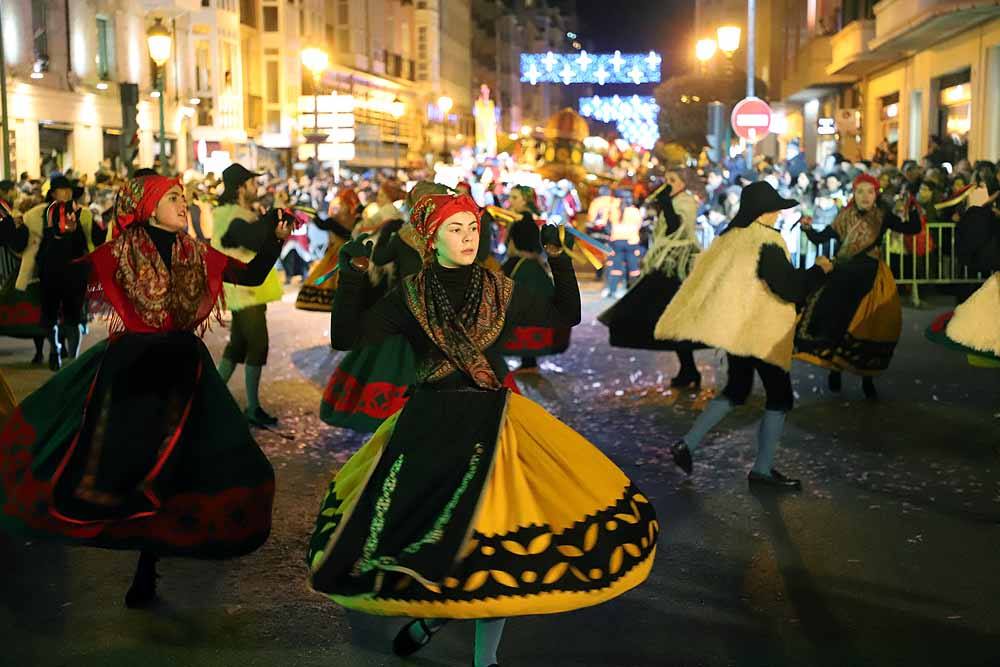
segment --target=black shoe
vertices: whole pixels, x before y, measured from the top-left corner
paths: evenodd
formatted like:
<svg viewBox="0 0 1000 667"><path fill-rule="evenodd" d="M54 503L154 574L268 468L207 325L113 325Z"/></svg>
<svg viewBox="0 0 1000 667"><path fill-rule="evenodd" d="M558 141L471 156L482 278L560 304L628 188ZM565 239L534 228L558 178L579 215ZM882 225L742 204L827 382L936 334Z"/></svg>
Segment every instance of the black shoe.
<svg viewBox="0 0 1000 667"><path fill-rule="evenodd" d="M246 417L250 424L260 427L268 427L278 425L279 420L266 412L262 408L258 407L252 413L250 412L245 413Z"/></svg>
<svg viewBox="0 0 1000 667"><path fill-rule="evenodd" d="M696 390L700 390L701 378L700 374L694 375L679 375L671 379L670 384L670 388L690 388Z"/></svg>
<svg viewBox="0 0 1000 667"><path fill-rule="evenodd" d="M148 607L157 600L156 583L158 576L155 568L157 557L143 552L140 557L135 575L132 584L125 597L125 605L130 609L139 609Z"/></svg>
<svg viewBox="0 0 1000 667"><path fill-rule="evenodd" d="M33 365L44 365L44 356L42 352L36 352L30 363Z"/></svg>
<svg viewBox="0 0 1000 667"><path fill-rule="evenodd" d="M828 376L828 387L831 392L837 393L841 391L842 385L842 374L839 372L831 371Z"/></svg>
<svg viewBox="0 0 1000 667"><path fill-rule="evenodd" d="M62 362L61 358L59 354L49 354L49 369L54 372L59 371L62 366Z"/></svg>
<svg viewBox="0 0 1000 667"><path fill-rule="evenodd" d="M435 629L429 628L423 619L415 619L404 626L397 634L393 641L393 650L394 654L400 657L407 657L415 653L422 648L429 644L434 634L440 630L443 625ZM413 638L410 632L411 627L418 624L423 633L423 639L419 642Z"/></svg>
<svg viewBox="0 0 1000 667"><path fill-rule="evenodd" d="M878 393L874 384L873 378L869 376L865 376L862 380L862 387L865 397L870 400L878 400Z"/></svg>
<svg viewBox="0 0 1000 667"><path fill-rule="evenodd" d="M751 470L748 476L748 481L751 486L768 486L780 489L789 490L801 490L802 485L800 480L786 477L772 467L770 475L767 475Z"/></svg>
<svg viewBox="0 0 1000 667"><path fill-rule="evenodd" d="M682 439L673 445L670 450L674 463L688 475L691 475L693 471L693 465L691 452Z"/></svg>

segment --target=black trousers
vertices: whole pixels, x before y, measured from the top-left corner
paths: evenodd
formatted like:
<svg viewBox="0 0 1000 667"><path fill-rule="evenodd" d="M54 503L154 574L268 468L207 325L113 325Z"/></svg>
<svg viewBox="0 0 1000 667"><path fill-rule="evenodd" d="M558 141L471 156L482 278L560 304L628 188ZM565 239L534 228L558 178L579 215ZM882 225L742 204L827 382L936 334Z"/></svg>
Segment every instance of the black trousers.
<svg viewBox="0 0 1000 667"><path fill-rule="evenodd" d="M744 405L752 389L755 370L760 377L766 391L766 410L788 412L793 408L794 398L789 373L781 368L753 357L743 357L727 354L728 364L728 382L722 394L734 405Z"/></svg>
<svg viewBox="0 0 1000 667"><path fill-rule="evenodd" d="M266 364L268 355L269 342L266 318L266 304L260 304L233 312L231 326L230 339L223 353L223 357L235 363L243 363L254 366L262 366Z"/></svg>
<svg viewBox="0 0 1000 667"><path fill-rule="evenodd" d="M44 328L50 329L60 322L60 313L62 323L66 326L77 326L83 321L86 290L86 286L77 281L69 280L65 277L61 279L54 277L48 279L44 276L41 280L41 323Z"/></svg>

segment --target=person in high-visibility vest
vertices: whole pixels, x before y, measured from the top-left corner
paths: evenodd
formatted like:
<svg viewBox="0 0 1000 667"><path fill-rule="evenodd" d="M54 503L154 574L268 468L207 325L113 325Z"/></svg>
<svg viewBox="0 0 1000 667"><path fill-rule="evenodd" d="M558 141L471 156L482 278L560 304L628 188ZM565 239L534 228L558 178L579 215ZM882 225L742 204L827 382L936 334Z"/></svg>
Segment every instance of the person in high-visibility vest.
<svg viewBox="0 0 1000 667"><path fill-rule="evenodd" d="M218 370L224 381L228 383L237 364L245 364L245 381L247 401L246 414L248 421L255 426L273 426L279 421L262 409L259 399L259 387L263 366L267 363L268 349L268 334L266 318L267 303L280 300L284 293L276 272L273 268L260 286L225 285L225 299L232 316L230 339L224 351ZM257 198L257 185L255 179L259 175L235 163L223 170L224 191L213 214L213 229L211 245L227 255L247 263L261 250L271 234L269 226L261 222L257 213L252 209Z"/></svg>

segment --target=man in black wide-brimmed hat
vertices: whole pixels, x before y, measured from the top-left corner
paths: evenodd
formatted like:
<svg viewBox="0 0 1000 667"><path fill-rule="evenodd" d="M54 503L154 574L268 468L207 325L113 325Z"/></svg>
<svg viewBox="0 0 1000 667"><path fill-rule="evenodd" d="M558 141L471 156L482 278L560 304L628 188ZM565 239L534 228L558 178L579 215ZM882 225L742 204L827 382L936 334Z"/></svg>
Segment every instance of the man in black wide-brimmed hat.
<svg viewBox="0 0 1000 667"><path fill-rule="evenodd" d="M791 365L796 308L833 268L829 260L822 256L811 270L794 269L789 259L789 251L775 224L779 211L796 206L798 202L780 197L771 185L762 181L747 185L741 194L740 209L726 230L701 256L658 322L654 334L660 340L692 341L725 350L728 358L728 382L721 395L708 404L684 438L671 447L674 462L687 474L692 474L692 455L705 435L736 406L744 404L751 391L755 373L761 378L767 396L765 413L758 428L756 461L748 477L751 486L768 486L789 489L801 488L800 481L786 477L773 467L774 456L783 431L785 416L795 403L789 373Z"/></svg>
<svg viewBox="0 0 1000 667"><path fill-rule="evenodd" d="M54 175L50 181L45 203L32 208L24 214L25 229L28 233L16 288L26 290L37 274L41 295L41 325L49 337L50 347L49 365L51 370L60 370L64 355L73 358L80 352L81 326L85 321L86 268L75 261L94 249L93 222L91 211L74 201L83 195L83 187L61 175Z"/></svg>
<svg viewBox="0 0 1000 667"><path fill-rule="evenodd" d="M224 381L228 382L237 364L244 364L247 401L246 415L249 422L256 426L274 426L278 420L262 409L259 400L259 388L263 367L267 361L269 343L266 316L267 303L280 300L284 294L276 272L273 268L260 286L224 285L226 304L233 314L229 341L224 351L218 370ZM248 262L269 243L274 243L273 226L262 220L254 208L257 197L256 177L261 176L234 162L222 172L224 189L213 215L212 246L224 253L241 261Z"/></svg>

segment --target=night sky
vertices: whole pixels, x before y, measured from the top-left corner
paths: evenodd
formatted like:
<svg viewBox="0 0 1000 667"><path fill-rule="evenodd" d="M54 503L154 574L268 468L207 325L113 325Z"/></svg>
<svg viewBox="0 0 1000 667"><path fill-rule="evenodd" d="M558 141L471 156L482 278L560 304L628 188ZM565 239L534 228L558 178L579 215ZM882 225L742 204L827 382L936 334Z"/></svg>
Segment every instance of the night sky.
<svg viewBox="0 0 1000 667"><path fill-rule="evenodd" d="M663 77L668 77L685 67L690 60L688 51L694 47L691 38L694 21L694 0L577 0L577 6L581 21L580 32L585 43L596 52L610 52L616 49L626 52L642 52L652 50L660 52L664 59ZM681 63L679 69L672 66L673 62Z"/></svg>

